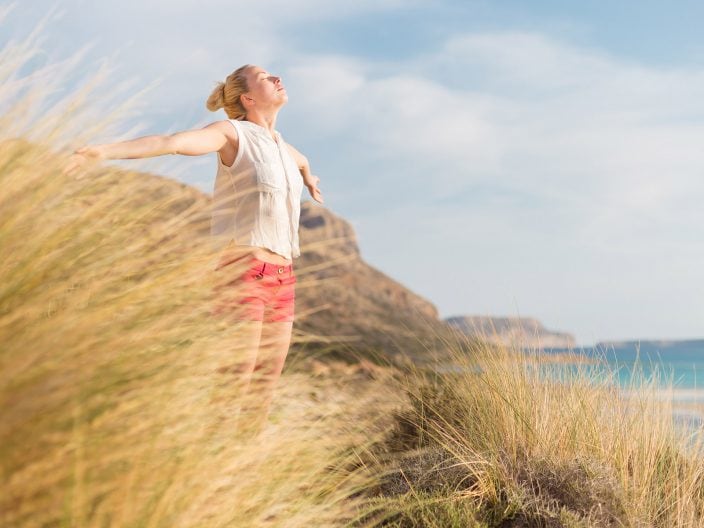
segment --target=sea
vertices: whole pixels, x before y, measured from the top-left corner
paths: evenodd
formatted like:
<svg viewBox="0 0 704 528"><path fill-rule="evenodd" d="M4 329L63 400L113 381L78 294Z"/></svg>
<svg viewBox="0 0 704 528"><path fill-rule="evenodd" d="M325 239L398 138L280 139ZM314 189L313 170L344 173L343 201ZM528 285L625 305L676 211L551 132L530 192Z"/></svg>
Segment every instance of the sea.
<svg viewBox="0 0 704 528"><path fill-rule="evenodd" d="M555 349L543 350L548 354L576 353L588 360L602 360L606 369L612 373L615 381L624 388L628 388L643 381L650 381L659 386L676 401L698 403L704 403L704 339L670 341L624 341L599 343L593 346L576 349Z"/></svg>
<svg viewBox="0 0 704 528"><path fill-rule="evenodd" d="M671 403L674 421L688 430L702 430L704 426L704 338L694 340L662 341L627 341L603 343L579 349L559 349L543 350L547 354L577 354L589 362L595 361L596 375L602 374L626 391L635 390L644 384L650 387L649 393ZM565 363L563 368L571 368L570 363ZM578 368L576 364L572 368Z"/></svg>

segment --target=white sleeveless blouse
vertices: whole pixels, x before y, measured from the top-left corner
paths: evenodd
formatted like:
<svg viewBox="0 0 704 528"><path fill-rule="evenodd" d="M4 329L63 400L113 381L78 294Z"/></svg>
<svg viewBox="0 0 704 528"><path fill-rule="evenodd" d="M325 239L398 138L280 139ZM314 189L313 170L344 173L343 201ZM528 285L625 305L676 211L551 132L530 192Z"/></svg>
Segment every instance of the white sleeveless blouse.
<svg viewBox="0 0 704 528"><path fill-rule="evenodd" d="M252 122L228 119L236 129L239 139L239 147L232 167L225 166L217 152L217 171L214 187L211 220L211 235L217 248L221 248L234 241L235 245L242 245L263 247L288 258L300 257L298 230L300 215L300 202L303 185L303 178L296 163L279 133L275 132L278 141L274 141L265 128Z"/></svg>

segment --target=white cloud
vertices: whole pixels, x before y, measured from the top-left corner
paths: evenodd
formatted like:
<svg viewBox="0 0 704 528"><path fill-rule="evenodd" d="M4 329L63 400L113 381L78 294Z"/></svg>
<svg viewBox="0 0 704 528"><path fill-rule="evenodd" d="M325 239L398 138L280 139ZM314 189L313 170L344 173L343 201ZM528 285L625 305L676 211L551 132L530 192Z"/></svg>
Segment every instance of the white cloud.
<svg viewBox="0 0 704 528"><path fill-rule="evenodd" d="M440 252L460 258L477 250L487 263L474 270L486 279L473 286L486 294L476 304L492 304L500 293L487 290L489 284L503 285L519 302L527 300L536 312L556 313L551 304L558 298L539 294L552 291L557 283L570 285L562 290L594 307L607 300L621 311L629 307L636 311L670 291L688 292L678 298L691 333L697 332L702 292L690 286L704 283L704 270L678 276L666 273L666 266L649 267L650 258L662 258L676 268L688 262L697 270L704 269L704 253L699 242L704 234L704 216L700 204L704 189L704 149L699 148L704 129L704 75L699 71L654 68L567 45L538 34L490 33L454 38L437 54L420 56L402 64L376 63L360 64L343 57L338 60L298 57L307 67L292 70L306 75L294 81L307 96L295 102L297 114L311 117L303 125L324 130L333 128L369 159L366 182L373 182L368 199L380 209L359 222L365 240L391 273L400 253L413 261L399 273L408 281L446 306L464 302L453 284L446 291L422 277L432 261ZM616 336L618 330L607 307L602 317L594 314L582 326ZM355 80L339 87L318 84L317 79ZM434 257L412 257L415 251L428 247ZM408 188L416 190L408 202L398 198ZM517 258L521 261L505 268L497 261ZM317 91L334 91L334 97L317 97ZM470 198L475 189L483 195L478 201ZM383 249L388 240L395 240L394 248ZM622 327L620 336L638 329Z"/></svg>

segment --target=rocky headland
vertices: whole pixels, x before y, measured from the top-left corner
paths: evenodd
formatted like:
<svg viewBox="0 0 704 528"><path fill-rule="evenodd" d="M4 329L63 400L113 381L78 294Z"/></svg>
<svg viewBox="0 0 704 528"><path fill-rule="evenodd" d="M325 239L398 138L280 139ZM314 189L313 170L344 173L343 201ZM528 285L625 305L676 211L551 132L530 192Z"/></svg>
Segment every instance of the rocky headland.
<svg viewBox="0 0 704 528"><path fill-rule="evenodd" d="M574 336L568 333L554 331L546 329L540 321L534 318L512 317L497 317L469 315L445 318L446 323L467 335L479 338L492 343L510 346L518 346L529 349L535 349L572 348L576 347L576 341Z"/></svg>

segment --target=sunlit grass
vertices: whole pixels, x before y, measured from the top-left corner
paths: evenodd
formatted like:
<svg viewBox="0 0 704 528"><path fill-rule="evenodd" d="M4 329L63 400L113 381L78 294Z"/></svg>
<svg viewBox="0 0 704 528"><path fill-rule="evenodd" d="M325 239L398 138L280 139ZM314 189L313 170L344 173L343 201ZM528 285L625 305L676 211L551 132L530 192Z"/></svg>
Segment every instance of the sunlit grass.
<svg viewBox="0 0 704 528"><path fill-rule="evenodd" d="M367 408L386 391L365 392L363 387L350 388L344 379L316 379L292 362L276 389L270 419L259 437L248 436L236 423L237 410L259 396L254 388L246 397L234 391L234 376L219 369L236 362L244 352L239 339L241 324L213 315L215 283L227 278L213 271L220 255L209 239L209 202L204 196L176 182L143 174L102 167L87 167L79 179L62 174L67 152L59 148L86 137L97 127L84 89L47 108L41 120L23 119L20 126L13 118L42 103L42 79L58 70L53 64L24 77L18 73L38 49L32 40L3 50L3 70L16 86L0 125L0 242L3 251L0 266L0 459L2 463L2 524L6 526L327 526L354 515L354 496L370 478L359 463L356 446L364 446L379 434ZM75 130L83 131L77 139L68 139ZM111 115L101 125L109 128Z"/></svg>
<svg viewBox="0 0 704 528"><path fill-rule="evenodd" d="M472 343L471 354L459 353L452 344L454 372L439 376L420 371L410 375L405 385L412 406L397 416L397 426L386 445L385 456L393 469L377 491L380 511L390 512L391 526L505 526L576 526L701 526L704 502L704 466L701 456L701 430L679 426L674 419L672 399L662 399L663 380L657 372L647 378L637 369L626 391L617 385L617 373L601 356L594 365L575 354L568 369L569 357L556 364L549 356L506 347Z"/></svg>

